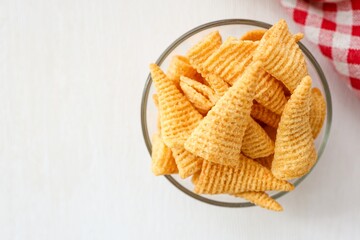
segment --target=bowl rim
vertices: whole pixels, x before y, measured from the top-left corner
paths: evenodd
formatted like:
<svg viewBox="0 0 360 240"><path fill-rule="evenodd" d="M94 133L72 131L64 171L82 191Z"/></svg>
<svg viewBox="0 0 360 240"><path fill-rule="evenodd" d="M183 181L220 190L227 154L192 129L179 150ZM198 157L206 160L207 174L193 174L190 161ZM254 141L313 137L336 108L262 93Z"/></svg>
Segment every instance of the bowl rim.
<svg viewBox="0 0 360 240"><path fill-rule="evenodd" d="M206 23L192 29L182 35L178 38L166 48L155 63L160 66L169 54L179 45L190 37L204 30L215 27L230 25L247 25L269 29L272 25L261 21L246 19L224 19ZM295 186L299 185L311 172L319 161L323 153L329 137L332 120L332 104L330 90L325 76L319 64L309 50L300 42L298 42L300 48L314 66L319 77L322 83L323 88L325 92L326 103L327 105L326 126L323 139L318 151L318 158L316 163L310 171L305 175L295 180L294 185ZM255 206L254 204L249 202L235 203L212 200L197 194L189 190L182 185L170 175L165 175L164 177L177 188L189 196L195 199L205 203L217 206L235 208ZM144 88L141 103L141 121L143 137L150 156L152 153L152 146L147 126L147 117L146 115L149 93L152 82L151 76L149 73ZM280 192L270 196L274 199L277 199L289 192Z"/></svg>

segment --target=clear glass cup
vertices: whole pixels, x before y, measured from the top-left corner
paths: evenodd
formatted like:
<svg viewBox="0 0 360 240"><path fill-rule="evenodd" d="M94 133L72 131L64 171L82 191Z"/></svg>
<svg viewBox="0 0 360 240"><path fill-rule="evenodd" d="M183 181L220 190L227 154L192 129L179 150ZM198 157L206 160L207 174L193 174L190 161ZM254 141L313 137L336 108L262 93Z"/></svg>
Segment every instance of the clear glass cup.
<svg viewBox="0 0 360 240"><path fill-rule="evenodd" d="M242 19L227 19L207 23L193 29L185 33L172 43L160 56L156 62L163 70L166 70L173 55L185 55L186 51L210 32L218 29L224 41L228 36L239 37L247 31L252 29L261 28L267 29L272 26L266 23L252 20ZM313 87L318 87L322 92L325 97L327 106L327 112L324 125L320 133L315 142L315 144L318 154L318 161L319 161L325 148L330 131L332 116L332 108L331 97L328 85L322 69L308 49L300 42L298 43L306 58L309 73L313 81ZM216 195L201 195L197 194L192 191L193 187L190 178L182 179L175 175L167 175L164 177L177 188L191 197L198 200L209 204L226 207L245 207L254 206L253 204L242 199L224 194ZM155 91L150 74L149 73L143 92L141 106L141 122L144 140L150 155L152 147L151 141L151 137L157 130L157 110L152 100L152 95ZM288 192L268 192L275 200ZM295 186L299 185L307 176L307 175L291 181Z"/></svg>

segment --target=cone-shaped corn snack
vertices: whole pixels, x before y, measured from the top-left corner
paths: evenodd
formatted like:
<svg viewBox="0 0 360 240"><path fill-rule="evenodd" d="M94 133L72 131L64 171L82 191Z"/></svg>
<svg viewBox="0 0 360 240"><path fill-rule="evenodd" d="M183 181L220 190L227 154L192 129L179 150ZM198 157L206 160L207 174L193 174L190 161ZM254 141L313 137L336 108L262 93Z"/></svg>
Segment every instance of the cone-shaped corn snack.
<svg viewBox="0 0 360 240"><path fill-rule="evenodd" d="M206 61L220 46L222 41L220 35L217 31L211 33L208 35L188 51L187 55L189 58L191 63L197 70L206 80L206 81L220 98L228 89L228 85L220 78L215 75L209 75L209 73L206 69L204 65Z"/></svg>
<svg viewBox="0 0 360 240"><path fill-rule="evenodd" d="M153 137L152 142L152 171L156 176L161 175L166 175L176 173L178 172L177 166L173 157L172 154L171 150L164 144L159 134L155 134Z"/></svg>
<svg viewBox="0 0 360 240"><path fill-rule="evenodd" d="M319 134L324 122L326 113L326 105L325 100L321 92L318 88L313 88L311 92L310 114L310 124L312 132L313 138L315 139L318 135Z"/></svg>
<svg viewBox="0 0 360 240"><path fill-rule="evenodd" d="M187 99L177 88L174 82L167 77L157 65L151 63L150 67L152 79L155 85L157 91L159 106L161 125L161 135L164 142L169 148L178 147L182 147L184 143L194 129L199 123L202 118L202 116L191 104Z"/></svg>
<svg viewBox="0 0 360 240"><path fill-rule="evenodd" d="M276 129L280 120L280 115L278 115L269 110L261 105L262 104L254 103L252 107L251 114L251 116L255 119L260 121Z"/></svg>
<svg viewBox="0 0 360 240"><path fill-rule="evenodd" d="M230 37L207 59L203 65L204 71L204 75L211 86L220 97L227 91L227 85L222 82L225 81L231 85L233 85L241 76L252 61L252 56L258 45L258 42L244 41L239 40ZM259 70L260 79L256 87L256 92L255 99L269 109L280 115L286 102L286 100L281 83L269 74L262 70Z"/></svg>
<svg viewBox="0 0 360 240"><path fill-rule="evenodd" d="M189 78L185 77L182 76L180 82L180 86L185 95L188 99L199 112L203 114L207 114L207 113L215 104L217 100L217 97L211 88L207 86Z"/></svg>
<svg viewBox="0 0 360 240"><path fill-rule="evenodd" d="M219 48L222 42L221 36L220 35L218 31L213 31L215 32L212 32L206 36L199 42L188 51L186 56L189 60L191 65L200 73L204 76L203 74L206 73L203 68L203 64L211 54Z"/></svg>
<svg viewBox="0 0 360 240"><path fill-rule="evenodd" d="M259 79L258 84L256 87L256 91L255 100L268 109L277 114L281 115L282 112L287 100L285 96L281 82L280 82L272 76L261 69L260 71L259 69Z"/></svg>
<svg viewBox="0 0 360 240"><path fill-rule="evenodd" d="M234 196L243 198L247 200L256 205L269 210L278 211L283 211L283 209L281 205L274 199L270 197L267 193L263 192L246 192L242 193L234 194Z"/></svg>
<svg viewBox="0 0 360 240"><path fill-rule="evenodd" d="M239 79L246 69L252 62L252 56L258 45L256 42L238 40L234 38L229 38L207 59L203 65L206 78L210 84L210 85L221 97L227 90L227 85L222 83L225 81L231 85L232 85ZM263 70L259 69L260 79L256 87L256 92L255 99L269 109L280 115L286 103L286 100L281 83Z"/></svg>
<svg viewBox="0 0 360 240"><path fill-rule="evenodd" d="M309 119L311 88L311 78L306 75L297 87L286 105L278 127L275 145L275 150L274 159L272 163L272 171L275 176L280 179L291 179L303 176L308 172L316 162L317 156L313 141Z"/></svg>
<svg viewBox="0 0 360 240"><path fill-rule="evenodd" d="M172 150L175 161L179 170L179 176L182 178L186 178L201 170L203 160L201 158L197 157L186 150L182 147L178 147L180 148L173 148Z"/></svg>
<svg viewBox="0 0 360 240"><path fill-rule="evenodd" d="M258 71L260 63L255 63L249 67L240 80L236 82L208 113L206 117L202 120L197 128L193 131L191 135L185 143L185 149L206 160L222 164L236 164L239 160L243 137L249 121L251 108L255 91L255 86L258 79L257 71Z"/></svg>
<svg viewBox="0 0 360 240"><path fill-rule="evenodd" d="M263 68L277 79L283 82L288 89L293 92L303 77L307 76L307 69L305 59L301 50L296 42L296 38L289 32L287 24L285 20L281 20L271 27L263 36L253 56L254 60L259 60L263 62Z"/></svg>
<svg viewBox="0 0 360 240"><path fill-rule="evenodd" d="M243 139L242 146L241 150L244 155L253 159L256 158L265 157L270 155L274 153L274 143L267 134L261 126L255 121L251 118L250 119L250 120L244 136Z"/></svg>
<svg viewBox="0 0 360 240"><path fill-rule="evenodd" d="M203 80L201 76L190 64L189 59L184 56L177 55L172 58L172 59L168 68L166 74L170 79L174 81L177 87L179 87L179 85L180 77L183 76L188 77L195 80L200 81L202 82Z"/></svg>
<svg viewBox="0 0 360 240"><path fill-rule="evenodd" d="M232 85L244 73L245 69L252 61L252 54L255 50L258 44L250 41L242 41L235 38L230 37L221 45L219 49L214 52L205 62L203 66L206 70L207 74L223 80Z"/></svg>
<svg viewBox="0 0 360 240"><path fill-rule="evenodd" d="M224 193L233 194L251 191L265 191L269 190L286 191L290 191L294 189L293 185L283 180L279 180L272 175L271 171L261 165L253 160L249 159L242 155L241 154L237 165L233 166L217 164L204 160L199 178L195 188L195 192L201 194L217 194Z"/></svg>
<svg viewBox="0 0 360 240"><path fill-rule="evenodd" d="M183 82L190 86L195 90L211 101L213 104L214 106L217 101L218 101L218 97L217 97L212 89L208 86L204 84L198 82L186 77L181 77L181 82Z"/></svg>

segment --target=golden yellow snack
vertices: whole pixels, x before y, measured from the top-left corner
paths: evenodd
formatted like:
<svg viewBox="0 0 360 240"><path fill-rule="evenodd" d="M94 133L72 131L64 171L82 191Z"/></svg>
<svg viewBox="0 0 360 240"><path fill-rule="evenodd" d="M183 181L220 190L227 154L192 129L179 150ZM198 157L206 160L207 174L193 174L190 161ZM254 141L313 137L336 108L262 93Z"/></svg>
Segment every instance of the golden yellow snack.
<svg viewBox="0 0 360 240"><path fill-rule="evenodd" d="M191 179L191 182L195 185L196 185L199 179L200 175L200 172L202 171L197 171L199 172L194 173Z"/></svg>
<svg viewBox="0 0 360 240"><path fill-rule="evenodd" d="M219 48L222 42L222 40L221 36L218 31L213 31L215 32L212 32L206 36L204 38L191 48L189 50L186 55L186 56L189 60L191 65L200 73L204 76L203 74L205 73L203 68L203 64L211 54Z"/></svg>
<svg viewBox="0 0 360 240"><path fill-rule="evenodd" d="M252 53L256 48L258 44L250 41L241 41L235 38L229 37L205 62L203 65L205 70L206 75L206 79L211 78L219 79L233 85L236 80L244 73L246 67L251 63ZM227 89L223 90L221 87L221 91L216 91L215 87L210 84L215 91L221 96L225 93Z"/></svg>
<svg viewBox="0 0 360 240"><path fill-rule="evenodd" d="M312 132L313 137L314 139L317 137L321 130L325 119L326 111L326 103L324 97L321 92L318 88L313 88L311 92L310 113L310 124Z"/></svg>
<svg viewBox="0 0 360 240"><path fill-rule="evenodd" d="M304 34L302 33L296 33L298 34L294 34L293 37L294 38L296 42L298 42L304 38Z"/></svg>
<svg viewBox="0 0 360 240"><path fill-rule="evenodd" d="M256 88L255 100L268 109L277 114L281 115L282 112L287 100L284 93L283 88L280 82L272 76L261 69L260 71L259 69L259 75L260 75L258 84Z"/></svg>
<svg viewBox="0 0 360 240"><path fill-rule="evenodd" d="M280 115L278 115L269 110L260 104L256 103L254 103L252 107L251 114L251 116L255 119L260 121L276 129L280 120Z"/></svg>
<svg viewBox="0 0 360 240"><path fill-rule="evenodd" d="M185 95L188 99L199 112L203 114L207 114L208 111L213 107L217 100L217 98L215 94L211 88L207 86L189 78L182 76L180 82L180 86Z"/></svg>
<svg viewBox="0 0 360 240"><path fill-rule="evenodd" d="M213 105L209 100L190 86L187 84L183 82L180 82L180 86L182 90L187 98L200 113L204 115L210 110Z"/></svg>
<svg viewBox="0 0 360 240"><path fill-rule="evenodd" d="M247 32L239 38L241 39L239 40L244 40L257 41L261 40L261 39L267 30L268 29L253 29L255 30L251 30Z"/></svg>
<svg viewBox="0 0 360 240"><path fill-rule="evenodd" d="M275 143L275 150L274 159L272 163L272 171L275 176L280 179L291 179L300 177L308 173L316 161L317 156L313 141L309 119L311 88L311 77L307 76L302 79L302 80L291 96L287 104L286 105L278 127L276 140Z"/></svg>
<svg viewBox="0 0 360 240"><path fill-rule="evenodd" d="M308 75L305 58L297 43L305 36L301 33L291 34L285 21L281 20L269 29L255 29L247 32L239 38L229 37L223 42L218 31L211 32L190 49L185 56L177 55L172 57L166 74L155 64L150 65L151 76L156 89L153 100L158 110L158 133L154 135L152 142L152 170L155 175L178 174L182 179L190 177L196 194L228 194L235 197L241 197L261 207L275 211L283 211L282 206L274 199L269 196L265 191L291 191L295 187L286 180L300 177L309 172L316 162L317 158L314 142L324 123L326 115L326 101L318 88L311 89L311 79Z"/></svg>
<svg viewBox="0 0 360 240"><path fill-rule="evenodd" d="M155 105L158 109L157 123L157 127L159 131L160 133L161 131L161 123L160 116L159 105L158 98L157 94L153 94L153 100Z"/></svg>
<svg viewBox="0 0 360 240"><path fill-rule="evenodd" d="M303 77L307 76L307 69L305 59L301 50L296 42L295 37L290 33L286 22L282 19L268 30L264 35L260 41L259 46L254 53L253 60L263 61L263 68L277 79L283 82L288 89L293 92Z"/></svg>
<svg viewBox="0 0 360 240"><path fill-rule="evenodd" d="M150 67L152 79L156 88L158 97L161 125L161 137L166 145L171 148L178 147L182 147L184 143L194 129L199 123L202 118L202 116L192 105L183 94L179 91L174 82L167 77L157 65L151 63Z"/></svg>
<svg viewBox="0 0 360 240"><path fill-rule="evenodd" d="M273 141L275 141L277 132L277 128L275 128L265 125L263 128L264 130Z"/></svg>
<svg viewBox="0 0 360 240"><path fill-rule="evenodd" d="M213 74L206 74L205 80L209 85L215 92L218 98L222 97L227 91L229 87L227 83L221 78Z"/></svg>
<svg viewBox="0 0 360 240"><path fill-rule="evenodd" d="M212 104L215 105L218 100L219 99L211 88L205 84L198 82L186 77L181 77L181 79L180 81L185 83L190 86L195 90L201 94L208 99L209 99Z"/></svg>
<svg viewBox="0 0 360 240"><path fill-rule="evenodd" d="M232 88L224 95L208 113L206 117L201 121L199 125L192 133L185 143L185 148L192 153L209 161L222 164L236 164L239 160L243 137L249 121L251 108L255 91L255 87L258 77L257 73L260 63L255 63L249 67L240 80L236 82Z"/></svg>
<svg viewBox="0 0 360 240"><path fill-rule="evenodd" d="M240 155L237 165L229 166L231 165L223 165L206 161L204 160L198 181L195 186L195 192L199 194L219 194L223 193L234 194L251 191L265 191L270 190L285 191L289 191L293 190L294 186L286 181L275 178L269 170L253 160L249 159L242 155Z"/></svg>
<svg viewBox="0 0 360 240"><path fill-rule="evenodd" d="M270 155L266 157L263 157L255 159L254 160L259 163L263 166L270 170L271 170L272 163L274 156L273 154Z"/></svg>
<svg viewBox="0 0 360 240"><path fill-rule="evenodd" d="M184 179L188 177L201 170L202 162L203 161L201 158L194 155L186 150L182 147L178 147L180 148L172 148L173 156L177 165L179 172L179 176Z"/></svg>
<svg viewBox="0 0 360 240"><path fill-rule="evenodd" d="M168 68L166 74L170 79L174 81L177 87L179 87L179 83L180 79L181 76L190 77L188 78L194 79L198 81L202 81L202 77L201 76L191 65L187 57L178 55L177 55L172 58L172 59Z"/></svg>
<svg viewBox="0 0 360 240"><path fill-rule="evenodd" d="M152 97L153 97L153 101L156 107L158 108L159 107L159 103L157 94L153 94Z"/></svg>
<svg viewBox="0 0 360 240"><path fill-rule="evenodd" d="M245 132L243 139L242 146L241 150L244 155L253 159L256 158L265 157L270 155L274 153L274 143L260 125L250 117L249 123Z"/></svg>
<svg viewBox="0 0 360 240"><path fill-rule="evenodd" d="M274 199L270 197L267 193L263 192L246 192L242 193L234 194L234 196L243 198L247 200L256 205L269 210L278 211L283 211L283 209L281 205Z"/></svg>
<svg viewBox="0 0 360 240"><path fill-rule="evenodd" d="M205 62L203 65L206 79L219 96L222 96L227 91L228 87L224 82L224 81L232 85L238 80L252 61L252 57L253 53L258 46L258 42L243 41L233 38L228 38ZM255 99L260 103L272 111L280 115L286 103L286 100L281 83L262 69L259 69L260 80L256 86L256 91Z"/></svg>
<svg viewBox="0 0 360 240"><path fill-rule="evenodd" d="M192 66L204 77L206 81L209 85L216 93L219 97L223 95L228 89L228 85L220 78L214 75L209 75L204 65L205 61L219 48L222 42L221 36L218 31L216 31L211 33L204 38L198 43L194 46L188 51L187 56L189 59Z"/></svg>
<svg viewBox="0 0 360 240"><path fill-rule="evenodd" d="M160 136L160 134L156 133L158 134L154 134L152 141L152 171L156 176L160 175L164 175L173 174L178 172L177 166L173 157L172 154L171 150L164 144Z"/></svg>

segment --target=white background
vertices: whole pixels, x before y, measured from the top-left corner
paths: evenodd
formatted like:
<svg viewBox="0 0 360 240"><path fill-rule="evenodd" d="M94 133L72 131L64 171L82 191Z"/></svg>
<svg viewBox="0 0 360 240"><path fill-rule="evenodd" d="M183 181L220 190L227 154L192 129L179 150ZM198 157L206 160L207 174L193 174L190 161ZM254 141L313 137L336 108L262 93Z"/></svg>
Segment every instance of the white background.
<svg viewBox="0 0 360 240"><path fill-rule="evenodd" d="M24 1L0 1L0 239L52 240L63 239L293 239L354 239L360 235L360 190L359 186L360 168L360 102L325 58L320 55L318 49L304 40L320 63L328 79L333 99L333 123L330 138L323 157L312 173L296 190L279 200L286 210L281 213L274 213L259 208L229 209L211 206L194 200L180 192L162 177L154 177L150 171L150 158L143 141L140 124L140 105L141 95L148 72L148 64L154 61L169 44L183 33L196 26L210 21L227 18L248 18L273 23L284 17L294 32L298 30L278 1L251 0L173 1L84 1Z"/></svg>

